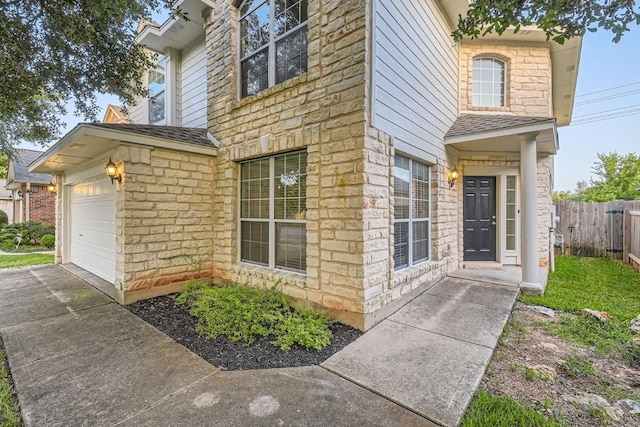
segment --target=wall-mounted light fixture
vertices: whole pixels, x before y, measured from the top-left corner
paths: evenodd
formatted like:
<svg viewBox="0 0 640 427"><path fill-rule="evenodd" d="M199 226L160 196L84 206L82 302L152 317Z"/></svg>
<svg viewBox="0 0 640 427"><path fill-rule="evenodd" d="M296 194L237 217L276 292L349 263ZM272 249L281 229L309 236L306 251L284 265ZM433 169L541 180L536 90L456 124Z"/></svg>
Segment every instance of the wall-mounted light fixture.
<svg viewBox="0 0 640 427"><path fill-rule="evenodd" d="M455 167L450 171L448 181L450 189L451 187L452 189L459 176L459 171Z"/></svg>
<svg viewBox="0 0 640 427"><path fill-rule="evenodd" d="M56 194L57 192L57 187L55 183L51 182L47 185L47 190L51 193Z"/></svg>
<svg viewBox="0 0 640 427"><path fill-rule="evenodd" d="M118 169L116 164L109 158L109 162L106 164L105 169L106 175L111 178L112 185L113 184L116 179L120 184L122 180L122 176L118 173Z"/></svg>
<svg viewBox="0 0 640 427"><path fill-rule="evenodd" d="M19 191L18 189L17 194L18 199L21 199L23 195L23 193L20 189Z"/></svg>

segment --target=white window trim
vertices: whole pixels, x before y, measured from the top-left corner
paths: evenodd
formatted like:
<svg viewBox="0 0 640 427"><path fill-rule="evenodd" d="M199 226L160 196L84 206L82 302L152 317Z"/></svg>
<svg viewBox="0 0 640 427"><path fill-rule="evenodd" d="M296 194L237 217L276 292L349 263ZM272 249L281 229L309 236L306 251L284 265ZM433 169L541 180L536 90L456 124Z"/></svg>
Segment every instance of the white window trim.
<svg viewBox="0 0 640 427"><path fill-rule="evenodd" d="M489 55L480 55L472 58L471 71L471 96L470 103L472 107L483 108L503 108L507 107L507 74L508 76L507 62L499 58ZM474 94L473 88L475 81L473 78L473 72L476 70L474 65L476 60L480 60L482 59L488 59L499 62L502 66L503 73L502 90L501 97L502 95L502 101L501 105L495 106L477 105L473 102Z"/></svg>
<svg viewBox="0 0 640 427"><path fill-rule="evenodd" d="M276 223L297 224L307 224L307 219L296 220L294 219L279 219L275 218L275 192L273 182L275 175L275 158L281 156L301 153L304 151L295 151L282 154L272 155L268 157L269 161L269 218L242 218L241 204L242 202L242 184L241 169L242 165L260 159L253 159L240 162L239 167L240 174L239 175L237 191L238 197L238 202L237 206L238 212L238 218L237 259L238 262L259 266L272 269L306 275L306 270L304 271L276 266ZM242 259L242 222L268 222L269 244L269 260L267 265L247 260Z"/></svg>
<svg viewBox="0 0 640 427"><path fill-rule="evenodd" d="M254 11L264 3L261 3L255 7L249 10L241 16L238 12L237 26L238 35L237 40L238 63L237 66L237 95L238 99L243 99L242 92L242 62L247 59L256 55L266 49L269 51L268 60L268 86L265 90L276 85L276 46L277 42L308 25L308 20L303 22L281 35L276 37L274 28L275 6L275 0L265 0L269 3L270 11L269 36L269 42L265 46L242 57L240 57L242 46L242 42L240 34L240 22L248 15ZM238 11L239 11L245 2L250 0L244 0L238 4Z"/></svg>
<svg viewBox="0 0 640 427"><path fill-rule="evenodd" d="M395 155L409 160L409 169L410 173L409 180L409 218L397 219L394 217L393 224L398 223L409 223L408 232L409 239L408 242L408 261L407 265L399 268L394 267L394 272L400 272L414 266L422 264L431 261L432 257L432 208L431 179L432 165L401 154ZM414 161L420 163L428 168L428 175L429 179L428 183L429 211L429 217L414 219L413 216L413 166ZM413 262L413 224L420 222L428 222L428 258ZM395 247L395 235L394 237L394 249ZM395 180L395 172L394 177Z"/></svg>

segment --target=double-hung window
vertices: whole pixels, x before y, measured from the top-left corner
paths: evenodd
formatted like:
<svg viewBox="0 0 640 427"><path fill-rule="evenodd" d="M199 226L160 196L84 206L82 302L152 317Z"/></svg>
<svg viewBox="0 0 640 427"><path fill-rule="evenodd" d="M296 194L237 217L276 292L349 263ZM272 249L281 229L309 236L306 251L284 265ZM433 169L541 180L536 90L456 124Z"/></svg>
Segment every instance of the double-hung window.
<svg viewBox="0 0 640 427"><path fill-rule="evenodd" d="M241 164L240 195L240 257L242 261L282 269L306 273L306 173L307 157L305 151L248 161Z"/></svg>
<svg viewBox="0 0 640 427"><path fill-rule="evenodd" d="M246 0L240 4L239 12L241 91L241 97L253 95L269 87L304 73L307 71L307 44L308 34L307 21L308 17L307 8L307 0Z"/></svg>
<svg viewBox="0 0 640 427"><path fill-rule="evenodd" d="M165 96L166 82L165 78L166 70L166 58L162 58L156 65L155 68L149 71L148 78L149 102L149 124L163 124L165 120Z"/></svg>
<svg viewBox="0 0 640 427"><path fill-rule="evenodd" d="M505 106L505 80L506 74L504 62L493 58L475 58L473 62L472 89L472 100L473 106L486 107L500 107Z"/></svg>
<svg viewBox="0 0 640 427"><path fill-rule="evenodd" d="M426 165L402 156L395 156L394 182L394 262L396 270L401 269L428 260L430 252L430 168Z"/></svg>

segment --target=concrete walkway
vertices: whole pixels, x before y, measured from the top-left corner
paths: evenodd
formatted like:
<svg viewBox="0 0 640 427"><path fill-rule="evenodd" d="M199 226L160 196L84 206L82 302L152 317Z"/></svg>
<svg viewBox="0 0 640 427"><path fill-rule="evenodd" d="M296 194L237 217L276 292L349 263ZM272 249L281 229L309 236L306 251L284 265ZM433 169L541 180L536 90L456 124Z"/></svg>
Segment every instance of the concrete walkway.
<svg viewBox="0 0 640 427"><path fill-rule="evenodd" d="M0 328L24 417L27 426L212 426L263 426L281 425L304 426L414 426L455 425L462 415L484 372L517 295L517 288L476 282L466 279L448 278L420 295L389 318L319 367L226 372L221 372L76 277L55 265L0 271Z"/></svg>

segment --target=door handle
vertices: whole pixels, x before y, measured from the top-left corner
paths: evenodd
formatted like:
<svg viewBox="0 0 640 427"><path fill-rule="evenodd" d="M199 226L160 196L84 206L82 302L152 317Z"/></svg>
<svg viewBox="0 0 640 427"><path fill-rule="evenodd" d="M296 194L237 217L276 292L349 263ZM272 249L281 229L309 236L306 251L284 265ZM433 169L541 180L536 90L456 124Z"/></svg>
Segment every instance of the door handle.
<svg viewBox="0 0 640 427"><path fill-rule="evenodd" d="M491 225L495 226L497 224L496 221L492 221L491 224Z"/></svg>

